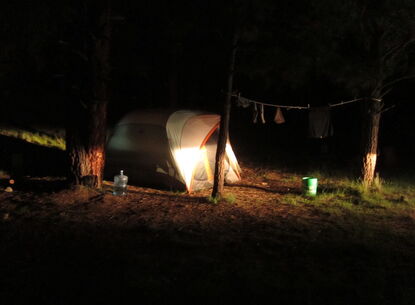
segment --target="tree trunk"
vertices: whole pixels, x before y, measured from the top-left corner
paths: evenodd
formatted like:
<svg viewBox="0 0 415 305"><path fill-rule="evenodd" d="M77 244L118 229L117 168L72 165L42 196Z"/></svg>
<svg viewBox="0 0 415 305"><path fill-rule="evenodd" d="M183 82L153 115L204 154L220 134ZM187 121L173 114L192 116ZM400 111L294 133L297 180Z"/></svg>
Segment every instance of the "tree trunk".
<svg viewBox="0 0 415 305"><path fill-rule="evenodd" d="M220 122L219 136L218 141L216 155L215 169L214 182L212 193L212 198L221 198L223 193L224 184L225 176L224 178L225 168L226 146L228 138L231 103L231 97L233 86L233 82L235 62L237 47L238 39L238 35L236 31L233 36L232 48L230 56L228 75L227 89L223 111Z"/></svg>
<svg viewBox="0 0 415 305"><path fill-rule="evenodd" d="M81 86L80 102L76 102L71 105L70 121L67 131L67 150L69 162L69 171L68 178L71 184L82 185L101 189L102 185L105 157L106 127L108 96L109 64L110 38L110 1L101 1L97 0L88 2L86 15L85 38L85 53L87 57L85 73L86 73L85 81Z"/></svg>
<svg viewBox="0 0 415 305"><path fill-rule="evenodd" d="M74 185L83 185L96 188L101 188L102 186L105 157L106 118L107 106L107 102L97 102L92 105L87 106L86 112L82 119L79 115L75 123L79 126L70 128L67 133L67 151L69 159L69 182Z"/></svg>
<svg viewBox="0 0 415 305"><path fill-rule="evenodd" d="M369 104L366 122L366 127L363 134L363 155L361 169L361 176L364 187L367 188L371 186L374 180L375 176L375 170L377 161L378 139L380 122L382 106L382 102L375 99L369 100Z"/></svg>

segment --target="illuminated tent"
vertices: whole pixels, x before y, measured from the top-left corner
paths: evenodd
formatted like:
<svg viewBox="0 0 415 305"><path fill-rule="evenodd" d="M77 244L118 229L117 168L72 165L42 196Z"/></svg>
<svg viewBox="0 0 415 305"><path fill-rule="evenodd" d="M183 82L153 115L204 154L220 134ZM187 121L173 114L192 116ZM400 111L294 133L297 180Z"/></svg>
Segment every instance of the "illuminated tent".
<svg viewBox="0 0 415 305"><path fill-rule="evenodd" d="M129 176L129 181L134 184L166 187L172 189L179 189L192 191L209 188L213 185L214 168L220 116L215 114L186 110L174 111L136 111L128 114L115 126L108 140L106 162L106 173L108 178L122 170ZM240 168L229 142L226 148L225 181L231 183L240 180Z"/></svg>

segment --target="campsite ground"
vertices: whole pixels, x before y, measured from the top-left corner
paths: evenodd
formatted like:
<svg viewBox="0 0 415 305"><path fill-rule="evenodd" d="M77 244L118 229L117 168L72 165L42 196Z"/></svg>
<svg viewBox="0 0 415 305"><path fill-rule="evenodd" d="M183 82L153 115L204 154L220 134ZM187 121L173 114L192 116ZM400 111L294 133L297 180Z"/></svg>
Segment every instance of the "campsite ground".
<svg viewBox="0 0 415 305"><path fill-rule="evenodd" d="M35 178L17 181L12 193L0 192L0 304L40 303L45 304L239 304L351 304L415 304L415 188L410 184L383 183L376 191L365 193L355 182L342 178L320 176L319 195L315 198L307 198L301 195L301 173L281 171L250 164L243 164L244 178L240 184L226 187L226 201L216 204L208 199L209 191L187 194L131 186L127 196L117 198L111 194L111 184L107 182L103 192L84 189L69 190L59 189L62 181L56 178Z"/></svg>

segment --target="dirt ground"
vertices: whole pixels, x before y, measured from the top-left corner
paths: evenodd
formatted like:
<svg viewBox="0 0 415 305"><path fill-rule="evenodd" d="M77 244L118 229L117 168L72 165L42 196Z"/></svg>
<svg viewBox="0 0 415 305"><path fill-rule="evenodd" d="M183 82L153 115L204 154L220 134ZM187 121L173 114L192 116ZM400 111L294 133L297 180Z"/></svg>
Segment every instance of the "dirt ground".
<svg viewBox="0 0 415 305"><path fill-rule="evenodd" d="M17 221L28 218L39 219L49 219L51 215L59 216L59 221L67 221L103 225L107 224L127 227L136 225L140 223L155 229L170 227L179 230L193 228L198 231L228 231L230 225L241 225L245 221L254 221L246 219L252 216L256 220L266 220L275 222L275 217L284 218L296 211L287 205L279 204L285 193L301 193L301 187L300 183L285 182L284 173L273 172L261 178L261 172L249 167L244 167L244 177L241 183L225 186L225 200L220 204L216 204L209 201L210 190L199 191L189 194L182 192L167 191L129 185L127 196L113 196L112 191L112 182L105 181L104 191L96 191L85 188L81 188L69 190L63 189L59 190L63 184L63 179L50 177L34 178L26 178L20 184L18 180L11 186L15 192L3 192L8 180L4 181L0 198L3 221ZM305 212L301 211L303 217Z"/></svg>
<svg viewBox="0 0 415 305"><path fill-rule="evenodd" d="M106 182L103 192L82 188L71 190L61 189L63 180L49 177L28 179L14 182L14 192L5 192L6 179L0 191L0 304L26 304L30 302L49 304L257 304L271 303L292 304L347 304L351 302L365 304L409 304L415 295L415 267L414 256L415 242L405 233L415 230L414 220L410 219L400 223L403 234L395 234L397 248L382 242L382 231L373 234L373 243L367 244L367 238L359 239L361 232L352 226L339 225L339 217L311 206L290 204L284 201L286 194L301 194L300 177L293 179L293 174L268 170L266 175L251 165L243 165L243 179L241 183L224 187L229 200L215 205L208 200L209 190L188 194L131 186L126 196L112 196L111 183Z"/></svg>

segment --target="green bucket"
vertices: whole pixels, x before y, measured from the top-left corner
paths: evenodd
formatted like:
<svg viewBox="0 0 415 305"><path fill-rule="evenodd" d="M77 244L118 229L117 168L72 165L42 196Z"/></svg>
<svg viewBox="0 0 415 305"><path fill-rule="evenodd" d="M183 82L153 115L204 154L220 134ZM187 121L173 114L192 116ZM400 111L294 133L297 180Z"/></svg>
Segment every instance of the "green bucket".
<svg viewBox="0 0 415 305"><path fill-rule="evenodd" d="M317 193L318 179L314 177L304 177L302 178L303 186L303 194L307 196L316 196Z"/></svg>

